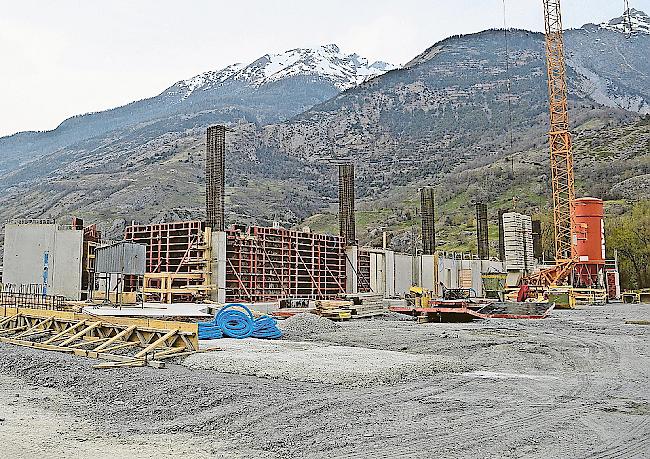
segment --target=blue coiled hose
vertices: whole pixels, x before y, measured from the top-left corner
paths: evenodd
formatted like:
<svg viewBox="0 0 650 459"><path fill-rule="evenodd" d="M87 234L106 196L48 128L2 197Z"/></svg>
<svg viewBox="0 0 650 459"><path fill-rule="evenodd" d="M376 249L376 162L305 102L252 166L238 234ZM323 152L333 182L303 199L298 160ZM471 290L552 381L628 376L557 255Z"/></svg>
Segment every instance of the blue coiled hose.
<svg viewBox="0 0 650 459"><path fill-rule="evenodd" d="M266 315L256 318L254 324L254 330L252 336L256 338L275 339L281 338L282 334L277 325L276 319Z"/></svg>
<svg viewBox="0 0 650 459"><path fill-rule="evenodd" d="M216 315L215 321L225 336L239 339L249 337L253 334L255 318L249 308L242 304L229 304L222 308Z"/></svg>
<svg viewBox="0 0 650 459"><path fill-rule="evenodd" d="M223 333L213 320L209 322L198 322L198 339L203 340L214 339L218 339L223 337Z"/></svg>
<svg viewBox="0 0 650 459"><path fill-rule="evenodd" d="M225 336L240 339L251 337L267 339L275 339L280 338L282 334L278 327L275 319L266 315L260 317L256 319L248 307L242 304L228 304L220 310L212 321L199 323L198 336L199 339L217 339Z"/></svg>

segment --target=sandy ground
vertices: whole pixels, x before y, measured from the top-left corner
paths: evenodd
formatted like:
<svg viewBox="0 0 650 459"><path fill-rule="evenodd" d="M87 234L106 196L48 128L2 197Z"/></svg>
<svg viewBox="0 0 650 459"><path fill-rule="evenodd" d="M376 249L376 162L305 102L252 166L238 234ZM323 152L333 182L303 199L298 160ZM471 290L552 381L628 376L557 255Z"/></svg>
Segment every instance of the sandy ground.
<svg viewBox="0 0 650 459"><path fill-rule="evenodd" d="M649 458L650 450L650 326L626 325L624 319L650 319L650 305L608 305L584 310L554 312L551 318L538 321L489 321L466 324L419 324L386 320L348 322L337 330L313 337L318 345L341 345L413 355L449 357L463 362L463 371L437 371L432 374L409 374L399 381L361 386L266 378L176 366L161 370L149 368L94 370L92 360L0 344L0 440L3 456L15 458L48 457L165 457L178 454L187 457L334 458L427 458L431 457L514 458Z"/></svg>

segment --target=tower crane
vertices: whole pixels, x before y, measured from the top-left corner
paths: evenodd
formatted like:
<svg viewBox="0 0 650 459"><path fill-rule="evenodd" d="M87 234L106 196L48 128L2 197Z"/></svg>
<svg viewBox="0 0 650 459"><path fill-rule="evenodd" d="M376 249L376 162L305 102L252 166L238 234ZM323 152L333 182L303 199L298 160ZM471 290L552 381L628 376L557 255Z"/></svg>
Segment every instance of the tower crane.
<svg viewBox="0 0 650 459"><path fill-rule="evenodd" d="M564 56L564 46L560 4L560 0L543 0L545 21L546 53L550 118L549 140L552 183L555 256L557 264L573 259L575 254L574 232L575 226L575 212L574 203L575 197L572 142L569 126L566 68Z"/></svg>
<svg viewBox="0 0 650 459"><path fill-rule="evenodd" d="M568 97L563 35L560 4L560 0L543 0L545 23L545 34L550 121L549 136L551 174L552 188L555 259L555 266L529 276L528 281L533 284L556 285L569 276L573 270L576 262L575 207L575 196L572 142L571 134L569 130Z"/></svg>

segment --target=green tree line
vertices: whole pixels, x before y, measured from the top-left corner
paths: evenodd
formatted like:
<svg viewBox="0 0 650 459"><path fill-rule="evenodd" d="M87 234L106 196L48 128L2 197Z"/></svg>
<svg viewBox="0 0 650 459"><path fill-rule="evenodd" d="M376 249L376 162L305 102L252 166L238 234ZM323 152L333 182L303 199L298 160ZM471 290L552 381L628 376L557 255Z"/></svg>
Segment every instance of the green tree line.
<svg viewBox="0 0 650 459"><path fill-rule="evenodd" d="M622 288L633 289L650 288L650 200L644 200L635 203L630 212L626 213L621 216L606 218L605 223L606 233L605 237L608 257L613 257L615 250L618 254L619 268Z"/></svg>

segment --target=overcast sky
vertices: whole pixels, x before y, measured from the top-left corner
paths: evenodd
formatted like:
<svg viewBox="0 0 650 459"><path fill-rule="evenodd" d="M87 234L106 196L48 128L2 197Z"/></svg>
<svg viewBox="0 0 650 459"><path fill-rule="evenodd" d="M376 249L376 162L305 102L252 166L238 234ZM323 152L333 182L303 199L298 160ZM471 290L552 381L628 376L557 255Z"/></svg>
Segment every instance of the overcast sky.
<svg viewBox="0 0 650 459"><path fill-rule="evenodd" d="M263 55L298 47L311 47L335 42L347 53L355 52L370 59L402 64L436 42L450 35L474 32L503 25L503 0L242 0L236 1L200 0L0 0L0 136L26 130L51 130L69 116L113 107L157 94L176 81L237 62L250 62ZM564 27L578 27L588 22L602 22L623 14L623 0L563 0ZM506 0L507 27L543 30L542 0ZM650 13L650 0L630 0L630 6Z"/></svg>

